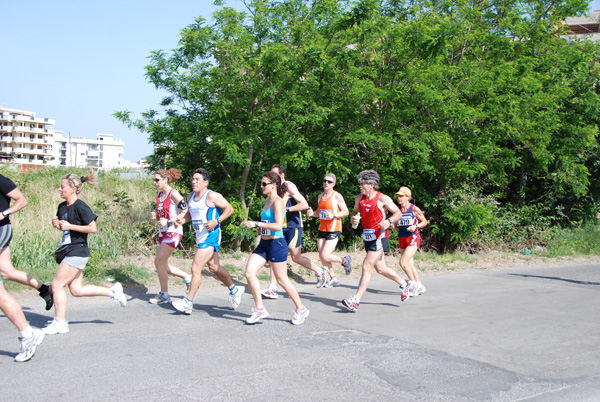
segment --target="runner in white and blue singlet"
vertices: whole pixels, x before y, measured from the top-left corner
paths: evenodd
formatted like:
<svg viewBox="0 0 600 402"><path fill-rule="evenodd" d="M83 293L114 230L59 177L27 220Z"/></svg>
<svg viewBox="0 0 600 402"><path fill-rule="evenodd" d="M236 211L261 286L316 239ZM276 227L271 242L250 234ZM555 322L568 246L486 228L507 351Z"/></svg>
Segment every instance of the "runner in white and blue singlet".
<svg viewBox="0 0 600 402"><path fill-rule="evenodd" d="M237 308L245 291L245 287L235 285L229 273L219 262L219 250L221 242L221 223L232 215L234 211L230 203L219 193L208 189L210 178L209 173L206 169L198 168L193 172L192 185L193 191L188 200L188 211L183 218L177 218L176 224L181 225L191 221L195 231L197 247L191 267L192 277L188 294L185 298L172 302L173 307L180 312L190 315L193 309L193 300L200 286L202 279L201 275L204 265L208 265L210 271L218 277L229 289L229 300L233 309Z"/></svg>

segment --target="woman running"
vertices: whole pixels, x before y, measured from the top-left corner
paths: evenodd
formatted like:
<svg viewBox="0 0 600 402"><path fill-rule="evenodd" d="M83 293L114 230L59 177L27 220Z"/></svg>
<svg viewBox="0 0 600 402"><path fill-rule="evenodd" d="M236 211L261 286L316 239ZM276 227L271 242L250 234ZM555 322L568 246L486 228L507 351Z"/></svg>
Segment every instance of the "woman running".
<svg viewBox="0 0 600 402"><path fill-rule="evenodd" d="M420 247L421 239L419 230L426 226L428 222L421 210L411 202L412 198L412 192L408 187L404 186L395 193L403 216L393 225L398 228L399 248L401 254L400 265L408 277L411 282L410 290L411 296L416 296L423 293L427 290L420 281L418 273L414 263L414 256Z"/></svg>
<svg viewBox="0 0 600 402"><path fill-rule="evenodd" d="M166 170L162 169L155 173L154 181L155 185L158 190L156 212L150 212L150 219L158 221L159 228L155 262L161 290L156 297L149 299L149 303L156 304L172 303L168 291L168 275L170 274L183 279L189 291L189 285L191 281L191 276L180 269L169 265L168 260L177 246L181 242L183 235L183 227L177 224L177 218L182 219L188 211L187 205L184 199L179 192L171 187L170 182L178 180L181 176L181 170L177 169L172 169Z"/></svg>
<svg viewBox="0 0 600 402"><path fill-rule="evenodd" d="M336 183L336 177L333 173L329 173L324 176L323 183L324 192L319 195L318 202L318 209L315 213L310 206L306 215L320 218L320 224L317 241L318 250L321 262L330 275L330 280L326 283L326 275L323 275L323 281L317 284L318 289L323 286L330 287L336 287L340 285L338 279L332 266L333 262L340 263L345 269L348 275L351 271L351 260L349 255L343 258L333 254L342 232L341 218L348 216L349 212L343 196L333 189Z"/></svg>
<svg viewBox="0 0 600 402"><path fill-rule="evenodd" d="M25 272L16 270L12 263L11 258L10 244L13 232L9 216L24 208L28 205L28 201L14 183L13 181L0 174L0 215L0 274L3 280L9 280L33 287L38 290L39 294L46 302L46 310L50 310L53 304L52 293L50 287L40 282ZM12 199L15 201L13 205L10 205Z"/></svg>
<svg viewBox="0 0 600 402"><path fill-rule="evenodd" d="M52 282L52 290L54 299L55 317L43 330L47 335L68 333L69 327L66 318L67 297L64 287L68 285L71 293L74 297L107 296L125 308L126 300L121 283L116 283L110 288L83 284L83 271L90 257L87 239L88 234L97 232L96 222L97 217L86 203L78 199L78 195L82 190L84 181L91 185L96 185L97 177L91 169L89 174L81 178L73 174L68 174L61 179L59 194L65 201L58 205L57 215L52 220L53 227L63 232L61 246L54 254L59 265Z"/></svg>
<svg viewBox="0 0 600 402"><path fill-rule="evenodd" d="M261 212L261 222L246 221L242 222L242 226L248 228L256 228L261 237L260 242L249 258L246 267L246 278L255 301L256 307L252 309L252 315L246 320L246 324L254 324L270 315L263 305L260 288L260 283L257 277L257 272L269 261L273 272L279 285L285 290L294 303L296 308L292 322L295 326L303 323L310 312L302 303L297 291L287 276L287 265L288 247L283 235L283 225L285 209L282 197L287 191L285 184L281 185L281 178L279 174L271 171L264 173L261 184L264 195L269 196Z"/></svg>

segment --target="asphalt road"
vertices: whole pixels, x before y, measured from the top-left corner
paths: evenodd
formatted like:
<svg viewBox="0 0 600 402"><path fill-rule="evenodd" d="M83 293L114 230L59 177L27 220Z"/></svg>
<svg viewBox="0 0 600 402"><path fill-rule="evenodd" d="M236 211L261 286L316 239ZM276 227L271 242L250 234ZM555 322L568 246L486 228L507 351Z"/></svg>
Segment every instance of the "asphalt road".
<svg viewBox="0 0 600 402"><path fill-rule="evenodd" d="M338 301L355 293L356 277L341 278L341 288L316 289L312 283L297 287L311 314L303 326L290 325L294 306L288 297L264 302L272 317L254 326L244 325L254 301L247 293L236 312L229 308L225 287L201 288L191 317L180 314L169 307L150 305L147 301L157 289L128 288L129 303L125 309L105 298L69 299L70 334L47 336L30 363L13 363L18 347L16 330L4 316L0 320L0 394L5 401L106 401L110 400L151 401L176 400L221 401L245 400L341 401L600 401L600 259L568 265L538 265L427 274L422 277L428 293L401 303L398 289L391 281L376 275L356 314L346 311ZM32 325L42 327L52 316L43 309L43 301L31 292L15 294ZM171 294L183 294L183 288L176 288Z"/></svg>

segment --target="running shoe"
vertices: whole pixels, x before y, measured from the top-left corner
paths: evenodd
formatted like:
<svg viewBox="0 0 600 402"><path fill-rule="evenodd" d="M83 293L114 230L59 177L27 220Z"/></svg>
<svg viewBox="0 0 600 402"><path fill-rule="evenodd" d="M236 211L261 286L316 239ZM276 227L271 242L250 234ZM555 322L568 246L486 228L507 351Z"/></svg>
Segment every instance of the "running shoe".
<svg viewBox="0 0 600 402"><path fill-rule="evenodd" d="M306 307L302 307L304 308L301 310L295 310L294 316L291 322L294 325L300 325L304 323L305 319L309 316L310 312Z"/></svg>
<svg viewBox="0 0 600 402"><path fill-rule="evenodd" d="M154 304L160 304L171 303L171 299L169 295L162 292L160 292L154 297L149 299L149 303Z"/></svg>
<svg viewBox="0 0 600 402"><path fill-rule="evenodd" d="M184 282L186 286L186 295L189 294L190 288L192 277L192 275L188 275L184 280Z"/></svg>
<svg viewBox="0 0 600 402"><path fill-rule="evenodd" d="M40 297L44 299L45 303L46 303L45 310L48 311L52 308L53 304L53 296L51 288L49 285L46 293L39 293Z"/></svg>
<svg viewBox="0 0 600 402"><path fill-rule="evenodd" d="M352 297L342 300L342 303L344 307L353 312L357 312L358 306L359 306L359 302L355 296L352 296Z"/></svg>
<svg viewBox="0 0 600 402"><path fill-rule="evenodd" d="M33 356L36 350L37 346L41 344L45 336L44 332L38 328L32 330L33 332L32 336L28 338L18 337L21 343L20 352L14 359L15 362L24 362L30 360Z"/></svg>
<svg viewBox="0 0 600 402"><path fill-rule="evenodd" d="M121 307L125 307L127 303L127 300L125 295L123 291L123 288L121 284L117 282L110 289L110 296L112 300L121 305Z"/></svg>
<svg viewBox="0 0 600 402"><path fill-rule="evenodd" d="M264 308L260 311L256 308L252 308L252 314L246 321L247 324L254 324L258 322L260 320L269 317L269 315L268 311Z"/></svg>
<svg viewBox="0 0 600 402"><path fill-rule="evenodd" d="M181 299L174 301L171 303L174 308L178 311L188 315L192 314L193 307L193 303L185 299Z"/></svg>
<svg viewBox="0 0 600 402"><path fill-rule="evenodd" d="M56 319L52 319L54 320L48 321L49 326L48 324L42 331L47 335L61 334L68 333L69 331L68 321L57 321Z"/></svg>
<svg viewBox="0 0 600 402"><path fill-rule="evenodd" d="M278 299L278 294L277 290L269 288L267 288L261 292L262 297L268 299Z"/></svg>
<svg viewBox="0 0 600 402"><path fill-rule="evenodd" d="M348 275L350 274L352 270L351 262L351 258L348 254L348 256L344 257L342 263L342 265L345 270L346 275Z"/></svg>
<svg viewBox="0 0 600 402"><path fill-rule="evenodd" d="M334 277L329 280L325 286L326 287L339 287L340 285L339 281L337 277Z"/></svg>
<svg viewBox="0 0 600 402"><path fill-rule="evenodd" d="M415 297L418 295L419 287L417 282L411 282L409 287L409 291L410 297Z"/></svg>
<svg viewBox="0 0 600 402"><path fill-rule="evenodd" d="M410 296L410 292L411 282L407 280L404 286L401 285L400 287L401 291L401 301L403 301L403 302L409 299L411 295Z"/></svg>
<svg viewBox="0 0 600 402"><path fill-rule="evenodd" d="M418 282L418 295L420 295L426 292L426 288L424 286L421 282Z"/></svg>
<svg viewBox="0 0 600 402"><path fill-rule="evenodd" d="M229 293L229 301L231 305L232 309L234 309L234 310L240 305L242 297L245 292L245 287L243 286L236 286L237 292L234 294Z"/></svg>
<svg viewBox="0 0 600 402"><path fill-rule="evenodd" d="M325 267L321 267L321 270L319 274L317 274L317 283L316 287L319 288L323 287L326 283L327 271L328 273L328 268Z"/></svg>

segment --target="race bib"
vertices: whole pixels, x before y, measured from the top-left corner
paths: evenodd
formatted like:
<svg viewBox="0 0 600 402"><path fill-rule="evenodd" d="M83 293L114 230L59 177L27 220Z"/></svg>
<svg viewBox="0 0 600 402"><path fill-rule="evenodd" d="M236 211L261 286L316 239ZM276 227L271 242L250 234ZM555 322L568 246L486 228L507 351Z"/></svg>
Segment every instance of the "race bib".
<svg viewBox="0 0 600 402"><path fill-rule="evenodd" d="M320 209L320 219L327 220L328 213L330 213L333 211L325 209Z"/></svg>
<svg viewBox="0 0 600 402"><path fill-rule="evenodd" d="M398 221L398 226L400 227L407 226L411 226L412 224L412 218L403 218Z"/></svg>
<svg viewBox="0 0 600 402"><path fill-rule="evenodd" d="M272 234L271 230L263 228L260 228L261 232L261 235L267 236ZM261 221L264 223L270 223L267 221Z"/></svg>
<svg viewBox="0 0 600 402"><path fill-rule="evenodd" d="M204 225L202 220L193 220L192 222L192 226L195 232L196 231L201 231Z"/></svg>
<svg viewBox="0 0 600 402"><path fill-rule="evenodd" d="M363 232L362 236L364 241L375 241L376 239L375 230L373 229L364 229Z"/></svg>
<svg viewBox="0 0 600 402"><path fill-rule="evenodd" d="M64 245L71 244L71 240L70 231L68 230L64 230L61 242L61 245Z"/></svg>

